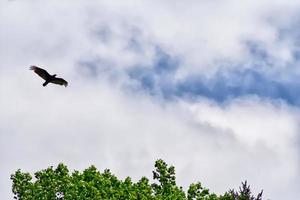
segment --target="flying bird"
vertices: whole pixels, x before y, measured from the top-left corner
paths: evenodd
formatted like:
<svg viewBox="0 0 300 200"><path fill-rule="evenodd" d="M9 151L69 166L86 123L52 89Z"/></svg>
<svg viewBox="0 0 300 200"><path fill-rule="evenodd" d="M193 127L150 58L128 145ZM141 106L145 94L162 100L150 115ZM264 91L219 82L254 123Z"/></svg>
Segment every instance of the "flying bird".
<svg viewBox="0 0 300 200"><path fill-rule="evenodd" d="M32 66L31 65L30 70L32 70L42 78L46 81L43 84L44 88L48 83L52 83L60 85L65 85L63 86L67 87L68 83L67 81L61 78L57 78L56 75L57 74L51 75L45 70L36 66Z"/></svg>

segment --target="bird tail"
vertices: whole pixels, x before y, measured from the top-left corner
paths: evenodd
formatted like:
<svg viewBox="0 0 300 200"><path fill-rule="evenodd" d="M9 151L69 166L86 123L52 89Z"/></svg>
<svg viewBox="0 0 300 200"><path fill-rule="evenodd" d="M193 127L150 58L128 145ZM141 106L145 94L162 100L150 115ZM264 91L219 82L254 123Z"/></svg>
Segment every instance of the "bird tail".
<svg viewBox="0 0 300 200"><path fill-rule="evenodd" d="M50 81L47 81L43 83L44 88L49 82Z"/></svg>

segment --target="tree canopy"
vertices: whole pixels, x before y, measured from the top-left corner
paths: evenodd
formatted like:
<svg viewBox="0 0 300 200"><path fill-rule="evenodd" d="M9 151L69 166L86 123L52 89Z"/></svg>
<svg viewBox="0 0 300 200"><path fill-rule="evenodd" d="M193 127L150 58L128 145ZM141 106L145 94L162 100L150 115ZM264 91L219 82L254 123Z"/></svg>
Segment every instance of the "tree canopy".
<svg viewBox="0 0 300 200"><path fill-rule="evenodd" d="M250 186L244 181L238 191L232 189L226 192L222 195L218 195L210 192L207 188L203 187L200 182L196 183L192 183L186 192L182 187L176 185L175 168L172 166L168 166L162 159L155 161L155 169L153 172L154 183L150 183L149 178L143 177L137 182L133 182L130 177L121 180L111 173L109 169L104 170L101 174L93 165L82 172L76 171L70 173L67 167L61 163L55 168L51 167L34 173L34 181L31 174L17 170L11 177L13 183L12 188L15 199L26 200L42 199L47 200L59 199L66 200L93 200L98 199L109 200L262 200L262 192L254 196L251 191Z"/></svg>

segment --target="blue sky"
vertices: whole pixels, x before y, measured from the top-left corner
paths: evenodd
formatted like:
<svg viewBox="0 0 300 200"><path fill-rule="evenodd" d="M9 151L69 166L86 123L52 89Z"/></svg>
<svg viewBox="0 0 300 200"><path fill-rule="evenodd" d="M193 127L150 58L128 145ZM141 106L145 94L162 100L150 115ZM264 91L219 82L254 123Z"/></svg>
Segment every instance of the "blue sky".
<svg viewBox="0 0 300 200"><path fill-rule="evenodd" d="M298 80L277 80L277 78L271 77L257 70L250 69L242 70L243 71L236 70L216 73L213 77L208 78L200 74L196 75L191 75L182 80L174 82L170 76L177 69L172 69L168 70L168 65L165 69L161 70L167 72L157 72L155 68L150 70L141 68L134 69L129 72L129 77L140 82L140 89L145 90L154 96L157 95L161 95L167 99L186 98L191 100L199 97L203 97L211 99L220 103L236 98L239 98L247 96L257 96L261 98L278 101L283 101L288 104L299 107L299 94L295 92L300 90L300 84ZM166 66L168 62L166 59Z"/></svg>
<svg viewBox="0 0 300 200"><path fill-rule="evenodd" d="M256 96L263 99L268 99L271 101L282 101L293 106L299 106L299 93L295 92L300 90L300 81L290 72L297 68L298 59L297 50L292 52L292 62L287 63L283 66L277 66L276 59L269 56L267 51L263 49L257 44L247 42L246 46L251 58L252 63L251 67L243 67L248 63L230 63L222 62L215 65L220 65L220 69L216 71L213 75L208 77L201 73L191 74L179 80L175 80L176 72L180 68L181 62L180 57L172 56L165 52L160 47L155 47L155 52L153 62L149 66L141 65L132 66L122 72L132 81L137 81L137 85L132 88L135 91L140 91L145 92L154 97L156 96L165 98L165 100L170 100L180 98L192 100L201 97L207 98L215 101L221 103L237 98L252 96ZM109 66L99 60L88 62L80 62L79 65L84 68L87 68L91 76L95 76L107 73ZM130 49L141 49L136 42L129 46ZM272 71L272 68L281 68L283 67L287 70ZM296 44L298 39L292 37ZM288 76L290 79L284 79L283 76ZM223 70L223 68L233 68L228 70Z"/></svg>
<svg viewBox="0 0 300 200"><path fill-rule="evenodd" d="M266 199L296 199L299 195L300 176L299 171L299 129L300 112L299 89L300 31L298 27L300 2L289 0L266 0L256 1L246 0L237 4L235 0L217 1L176 0L154 1L75 1L15 1L0 1L0 161L0 184L5 186L0 195L0 199L12 198L9 175L19 168L31 172L64 162L72 169L83 169L93 164L101 170L109 168L120 177L132 176L135 181L146 174L150 179L154 161L160 157L177 168L178 184L186 187L193 182L200 181L206 186L220 194L231 188L237 188L242 180L248 180L256 193L263 188ZM43 81L28 69L30 65L37 65L68 80L70 86L65 88L54 85L42 87Z"/></svg>

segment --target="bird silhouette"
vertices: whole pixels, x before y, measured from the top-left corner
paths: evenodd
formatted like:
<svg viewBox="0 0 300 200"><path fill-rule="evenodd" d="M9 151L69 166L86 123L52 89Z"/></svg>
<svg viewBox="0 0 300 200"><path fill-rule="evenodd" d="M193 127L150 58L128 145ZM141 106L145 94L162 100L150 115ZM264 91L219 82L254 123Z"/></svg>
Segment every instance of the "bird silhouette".
<svg viewBox="0 0 300 200"><path fill-rule="evenodd" d="M60 85L64 85L66 87L68 86L68 82L65 80L61 78L57 78L56 75L57 74L51 75L45 70L36 66L32 66L31 65L30 70L32 70L42 78L46 81L43 84L44 88L48 83L52 83Z"/></svg>

